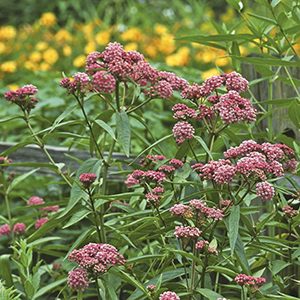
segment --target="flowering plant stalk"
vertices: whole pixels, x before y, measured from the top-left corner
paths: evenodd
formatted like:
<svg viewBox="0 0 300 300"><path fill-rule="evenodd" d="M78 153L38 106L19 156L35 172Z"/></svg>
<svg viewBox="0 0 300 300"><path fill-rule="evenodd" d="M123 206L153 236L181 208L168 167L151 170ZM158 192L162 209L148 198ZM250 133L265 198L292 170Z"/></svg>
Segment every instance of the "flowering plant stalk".
<svg viewBox="0 0 300 300"><path fill-rule="evenodd" d="M255 121L261 112L247 96L249 82L235 71L213 76L201 83L191 83L173 73L158 70L149 64L139 52L125 51L119 43L110 43L103 52L93 52L87 56L85 71L63 78L60 84L74 100L75 124L79 126L76 143L88 147L91 158L81 163L76 172L59 168L47 151L40 133L35 133L29 121L36 102L36 88L31 85L4 94L7 100L20 106L27 124L35 141L46 154L52 166L71 188L69 200L62 209L52 206L44 206L45 201L37 196L29 198L27 204L36 208L41 214L35 224L37 231L33 232L31 223L26 233L22 226L16 224L15 233L25 233L24 237L38 254L37 269L49 259L38 246L44 233L53 235L49 240L61 253L53 250L46 252L53 260L53 255L65 257L46 278L53 281L49 290L68 297L76 294L77 300L95 296L99 299L158 299L163 300L196 299L285 299L285 290L294 288L294 276L284 276L284 268L293 265L299 256L297 241L299 234L298 194L293 173L297 172L297 156L292 148L280 142L255 140ZM172 134L162 137L145 126L145 137L137 130L136 123L143 125L143 113L147 112L148 103L160 100L172 105L170 111L174 119ZM122 176L127 188L116 192L109 179L116 175ZM0 228L2 237L9 234L11 224L3 224ZM141 139L146 147L141 151L136 151L135 142ZM125 158L121 163L115 155L115 151L123 152ZM34 290L32 297L39 297L43 291ZM270 237L265 234L271 229L277 234ZM65 246L58 235L65 236ZM60 120L67 118L70 114L64 113ZM148 136L155 137L153 142L147 141ZM67 237L61 229L71 231ZM242 137L235 144L237 134Z"/></svg>

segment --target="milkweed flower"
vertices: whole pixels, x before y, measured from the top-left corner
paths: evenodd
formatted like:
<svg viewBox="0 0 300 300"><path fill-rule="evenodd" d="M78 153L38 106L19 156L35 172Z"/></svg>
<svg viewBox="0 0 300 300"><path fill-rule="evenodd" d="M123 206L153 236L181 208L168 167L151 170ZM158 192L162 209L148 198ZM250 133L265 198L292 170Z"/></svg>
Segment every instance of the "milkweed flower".
<svg viewBox="0 0 300 300"><path fill-rule="evenodd" d="M82 173L79 177L79 181L82 183L85 188L89 188L93 182L97 179L97 175L94 173Z"/></svg>
<svg viewBox="0 0 300 300"><path fill-rule="evenodd" d="M175 138L177 143L179 144L183 143L186 139L192 139L194 136L195 130L193 126L189 123L185 121L181 121L181 122L176 123L173 128L173 134Z"/></svg>
<svg viewBox="0 0 300 300"><path fill-rule="evenodd" d="M32 206L41 205L45 203L43 199L43 198L37 196L33 196L29 198L27 202L27 205Z"/></svg>
<svg viewBox="0 0 300 300"><path fill-rule="evenodd" d="M13 227L13 232L18 235L24 234L26 230L26 225L23 223L16 223Z"/></svg>
<svg viewBox="0 0 300 300"><path fill-rule="evenodd" d="M22 108L24 110L25 110L29 112L32 108L34 108L38 100L35 96L35 95L38 91L37 87L31 84L27 85L22 86L24 87L19 88L15 91L11 90L5 93L4 96L6 100L16 104Z"/></svg>
<svg viewBox="0 0 300 300"><path fill-rule="evenodd" d="M108 244L89 243L82 248L77 250L73 250L68 257L68 260L76 263L82 268L86 270L90 273L96 276L100 275L107 272L112 266L123 265L125 262L123 255L119 253L117 249L113 246Z"/></svg>
<svg viewBox="0 0 300 300"><path fill-rule="evenodd" d="M159 300L180 300L180 298L175 292L167 291L163 293L159 296Z"/></svg>
<svg viewBox="0 0 300 300"><path fill-rule="evenodd" d="M76 268L68 273L68 280L67 282L69 287L74 290L82 291L88 288L89 284L88 272L84 269L80 268Z"/></svg>
<svg viewBox="0 0 300 300"><path fill-rule="evenodd" d="M202 231L200 231L197 227L187 226L176 226L174 234L177 238L193 238L193 239L197 238L201 235Z"/></svg>
<svg viewBox="0 0 300 300"><path fill-rule="evenodd" d="M35 228L38 229L43 226L43 225L49 221L49 220L46 216L45 218L41 218L37 220L36 220L35 224Z"/></svg>
<svg viewBox="0 0 300 300"><path fill-rule="evenodd" d="M283 207L282 210L287 217L292 218L298 215L299 211L294 209L292 209L294 208L288 205L287 205Z"/></svg>
<svg viewBox="0 0 300 300"><path fill-rule="evenodd" d="M261 198L263 200L268 201L266 200L270 200L274 197L275 193L275 190L273 186L269 183L265 181L266 182L260 182L256 184L256 192L257 196Z"/></svg>
<svg viewBox="0 0 300 300"><path fill-rule="evenodd" d="M1 225L0 228L0 236L6 235L7 236L10 234L11 230L9 224L3 224L5 225Z"/></svg>
<svg viewBox="0 0 300 300"><path fill-rule="evenodd" d="M259 286L263 285L266 281L267 280L263 277L256 277L244 274L238 274L234 279L234 281L238 284L242 286L246 285L253 286Z"/></svg>
<svg viewBox="0 0 300 300"><path fill-rule="evenodd" d="M59 209L60 208L59 205L53 205L51 206L47 206L40 208L41 211L52 212L57 212Z"/></svg>

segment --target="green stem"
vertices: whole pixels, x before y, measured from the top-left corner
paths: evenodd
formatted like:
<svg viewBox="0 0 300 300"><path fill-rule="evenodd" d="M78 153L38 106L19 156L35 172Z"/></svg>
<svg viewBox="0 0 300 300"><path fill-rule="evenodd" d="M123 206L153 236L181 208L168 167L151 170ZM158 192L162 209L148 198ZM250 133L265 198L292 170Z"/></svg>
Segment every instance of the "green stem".
<svg viewBox="0 0 300 300"><path fill-rule="evenodd" d="M100 293L100 289L98 281L98 278L95 278L96 288L97 292L98 300L101 300L102 299Z"/></svg>
<svg viewBox="0 0 300 300"><path fill-rule="evenodd" d="M86 113L85 108L84 110L83 100L78 98L76 95L74 95L79 105L84 117L86 123L89 128L90 134L98 153L100 157L103 161L105 165L105 162L104 157L98 144L92 128L92 126Z"/></svg>
<svg viewBox="0 0 300 300"><path fill-rule="evenodd" d="M191 282L190 291L193 295L193 293L195 287L196 271L196 263L194 259L193 259L192 263L191 272ZM195 241L193 241L193 246L192 244L193 250L193 255L196 256L196 252Z"/></svg>
<svg viewBox="0 0 300 300"><path fill-rule="evenodd" d="M7 212L8 219L9 221L9 225L12 233L13 233L12 226L13 226L12 219L11 211L10 207L9 198L6 190L4 194L5 199L5 203Z"/></svg>
<svg viewBox="0 0 300 300"><path fill-rule="evenodd" d="M87 194L88 192L89 199L91 206L94 217L94 221L96 226L96 229L98 237L99 243L105 242L105 236L104 227L100 221L100 225L99 222L98 215L95 207L94 200L91 193L90 189L87 189ZM99 219L101 220L102 218ZM99 228L100 226L100 230Z"/></svg>
<svg viewBox="0 0 300 300"><path fill-rule="evenodd" d="M150 98L145 101L136 106L126 112L129 114L133 112L142 107L151 101L153 98Z"/></svg>
<svg viewBox="0 0 300 300"><path fill-rule="evenodd" d="M33 136L41 150L42 150L47 157L51 164L56 167L56 171L64 180L70 187L72 186L71 182L69 180L57 166L56 163L46 148L44 143L37 135L34 131L30 123L29 117L28 113L24 111L24 119L29 130L32 136Z"/></svg>
<svg viewBox="0 0 300 300"><path fill-rule="evenodd" d="M120 82L118 81L117 80L116 85L115 93L116 99L117 111L120 112L121 110L120 105L119 88Z"/></svg>

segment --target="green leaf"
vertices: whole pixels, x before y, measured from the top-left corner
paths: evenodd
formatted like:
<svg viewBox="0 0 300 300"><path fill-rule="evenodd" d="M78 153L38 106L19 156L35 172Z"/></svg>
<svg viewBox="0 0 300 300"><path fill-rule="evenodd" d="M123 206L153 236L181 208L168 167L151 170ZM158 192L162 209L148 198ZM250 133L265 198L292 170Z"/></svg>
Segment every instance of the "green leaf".
<svg viewBox="0 0 300 300"><path fill-rule="evenodd" d="M115 140L116 140L115 134L114 131L108 124L101 120L95 120L95 124L96 124L103 129Z"/></svg>
<svg viewBox="0 0 300 300"><path fill-rule="evenodd" d="M235 42L242 41L251 41L256 38L255 37L254 35L250 34L220 34L216 35L202 35L184 36L176 39L179 40L185 40L197 43L216 42L230 42L237 41Z"/></svg>
<svg viewBox="0 0 300 300"><path fill-rule="evenodd" d="M116 120L117 138L118 142L122 148L126 156L129 157L130 153L130 152L131 132L129 119L127 113L123 111L122 112L118 112L116 115Z"/></svg>
<svg viewBox="0 0 300 300"><path fill-rule="evenodd" d="M86 192L84 191L79 182L79 176L83 173L95 173L99 175L102 163L99 159L95 158L90 158L83 163L77 171L75 180L72 186L71 191L70 198L67 206L63 212L61 213L60 217L64 217L70 211L71 211L74 206L82 199L87 199L88 196Z"/></svg>
<svg viewBox="0 0 300 300"><path fill-rule="evenodd" d="M246 63L257 65L266 66L291 66L300 67L300 61L290 61L278 58L260 57L249 57L233 56L233 57Z"/></svg>
<svg viewBox="0 0 300 300"><path fill-rule="evenodd" d="M13 280L10 265L10 255L6 254L0 256L0 277L5 281L5 285L8 287L12 287L13 285Z"/></svg>
<svg viewBox="0 0 300 300"><path fill-rule="evenodd" d="M69 250L66 256L64 257L67 258L68 256L72 251L83 243L84 243L84 241L88 239L95 230L94 228L91 228L87 230L81 233L81 234L77 239L72 245Z"/></svg>
<svg viewBox="0 0 300 300"><path fill-rule="evenodd" d="M235 251L236 259L238 260L240 265L245 273L250 273L250 269L249 265L245 252L243 243L239 235L236 242Z"/></svg>
<svg viewBox="0 0 300 300"><path fill-rule="evenodd" d="M197 289L196 292L206 297L207 299L212 300L217 300L219 298L223 299L223 296L213 291L206 288L199 288L201 289Z"/></svg>
<svg viewBox="0 0 300 300"><path fill-rule="evenodd" d="M54 289L63 284L67 281L67 278L62 278L64 279L61 279L46 285L45 287L39 289L37 293L34 295L33 300L37 299L42 296Z"/></svg>
<svg viewBox="0 0 300 300"><path fill-rule="evenodd" d="M90 211L86 209L83 209L76 212L76 213L72 215L71 219L63 226L63 229L67 228L77 223L81 220L83 219L90 214Z"/></svg>
<svg viewBox="0 0 300 300"><path fill-rule="evenodd" d="M9 186L7 190L7 193L9 193L18 185L28 177L34 173L38 170L40 169L35 169L33 170L32 170L15 178Z"/></svg>
<svg viewBox="0 0 300 300"><path fill-rule="evenodd" d="M233 254L235 249L236 242L237 240L239 227L240 213L240 206L236 205L231 208L231 212L229 217L228 226L228 234L231 251L231 254Z"/></svg>
<svg viewBox="0 0 300 300"><path fill-rule="evenodd" d="M299 107L299 103L294 102L292 103L291 103L288 109L288 113L289 117L291 120L295 125L298 129L300 126L300 118Z"/></svg>
<svg viewBox="0 0 300 300"><path fill-rule="evenodd" d="M129 284L135 287L141 291L143 292L143 294L147 296L148 293L144 286L133 277L125 272L119 268L113 268L109 271L111 272L115 275L119 276L122 279Z"/></svg>
<svg viewBox="0 0 300 300"><path fill-rule="evenodd" d="M28 247L32 247L37 246L44 243L57 240L61 240L61 237L44 237L46 238L41 238L34 241L28 244Z"/></svg>
<svg viewBox="0 0 300 300"><path fill-rule="evenodd" d="M198 141L208 155L211 160L213 160L213 157L211 152L208 148L206 144L203 139L199 136L195 136L194 138Z"/></svg>

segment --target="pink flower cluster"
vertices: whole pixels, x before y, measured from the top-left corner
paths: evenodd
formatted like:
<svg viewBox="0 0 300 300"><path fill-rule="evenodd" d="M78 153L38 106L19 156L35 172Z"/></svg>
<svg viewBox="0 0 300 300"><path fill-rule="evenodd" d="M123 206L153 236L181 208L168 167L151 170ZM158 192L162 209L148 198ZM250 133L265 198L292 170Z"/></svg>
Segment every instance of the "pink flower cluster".
<svg viewBox="0 0 300 300"><path fill-rule="evenodd" d="M234 281L238 284L242 286L246 285L251 286L257 287L263 285L266 281L267 280L263 277L256 277L244 274L238 274L234 279Z"/></svg>
<svg viewBox="0 0 300 300"><path fill-rule="evenodd" d="M261 198L262 200L266 201L270 200L274 197L275 193L275 190L273 186L269 183L265 181L264 182L260 182L256 184L256 192L257 196Z"/></svg>
<svg viewBox="0 0 300 300"><path fill-rule="evenodd" d="M287 205L283 207L282 210L284 213L286 217L291 218L292 218L298 215L299 213L299 211L294 209L292 209L294 208L288 205Z"/></svg>
<svg viewBox="0 0 300 300"><path fill-rule="evenodd" d="M185 121L182 121L175 124L172 131L177 143L180 144L182 144L185 140L192 139L194 136L195 130L193 126L189 123Z"/></svg>
<svg viewBox="0 0 300 300"><path fill-rule="evenodd" d="M113 245L105 244L89 243L82 248L78 250L74 250L69 254L68 260L77 263L80 267L85 269L91 274L97 276L106 272L113 266L118 265L122 265L126 262L122 254L121 255Z"/></svg>
<svg viewBox="0 0 300 300"><path fill-rule="evenodd" d="M123 265L125 261L124 257L118 252L116 248L109 244L105 244L89 243L82 248L78 250L73 250L70 254L68 258L69 261L77 263L80 267L69 272L68 277L68 284L72 289L79 290L83 290L87 288L89 284L89 276L94 278L106 272L113 266L119 265Z"/></svg>
<svg viewBox="0 0 300 300"><path fill-rule="evenodd" d="M224 215L223 211L217 208L213 207L208 207L206 203L206 202L203 201L199 199L194 199L189 202L189 204L190 206L195 209L195 210L199 215L200 217L204 216L208 218L210 218L216 221L218 220L222 220L224 216Z"/></svg>
<svg viewBox="0 0 300 300"><path fill-rule="evenodd" d="M109 43L103 52L93 52L89 54L86 60L86 73L77 73L71 78L62 78L60 85L67 89L69 93L76 94L84 94L89 91L93 91L103 93L112 93L116 90L117 82L134 82L139 85L144 93L151 97L170 98L176 90L180 91L188 84L184 79L177 77L174 73L158 71L149 64L139 52L133 51L125 51L120 43Z"/></svg>
<svg viewBox="0 0 300 300"><path fill-rule="evenodd" d="M69 272L68 276L68 280L67 282L69 287L74 290L82 291L88 288L89 284L88 272L84 269L80 268L77 268Z"/></svg>
<svg viewBox="0 0 300 300"><path fill-rule="evenodd" d="M275 191L271 184L265 181L269 178L284 176L283 175L285 171L295 171L297 164L293 150L287 146L282 144L273 144L267 143L259 144L252 140L248 140L241 143L239 146L231 148L224 153L225 159L220 159L216 161L211 161L205 164L198 163L193 165L192 167L198 174L201 179L206 180L212 180L218 184L228 184L239 175L245 178L252 177L253 179L261 181L256 186L257 195L264 200L270 200L274 196Z"/></svg>
<svg viewBox="0 0 300 300"><path fill-rule="evenodd" d="M201 240L196 243L195 247L197 250L206 251L207 253L216 255L218 254L218 250L214 247L210 247L209 244L209 242L205 240Z"/></svg>
<svg viewBox="0 0 300 300"><path fill-rule="evenodd" d="M180 300L180 298L175 292L167 291L163 293L159 296L159 300Z"/></svg>
<svg viewBox="0 0 300 300"><path fill-rule="evenodd" d="M163 183L174 174L175 171L183 166L183 162L181 160L173 158L174 159L167 160L165 156L161 155L147 155L141 162L141 166L147 170L143 170L137 169L127 176L125 183L127 187L131 187L137 185L142 185L145 189L144 193L146 198L148 202L156 206L158 206L163 193L164 193Z"/></svg>
<svg viewBox="0 0 300 300"><path fill-rule="evenodd" d="M187 226L176 226L174 234L177 238L189 238L196 239L201 235L202 231L200 231L197 227Z"/></svg>
<svg viewBox="0 0 300 300"><path fill-rule="evenodd" d="M6 100L16 104L22 108L22 110L24 110L28 112L35 107L35 106L38 101L38 100L35 96L35 95L38 91L37 87L33 85L29 84L27 85L22 86L24 87L19 88L15 91L11 90L5 93L4 96Z"/></svg>
<svg viewBox="0 0 300 300"><path fill-rule="evenodd" d="M8 164L12 163L12 160L5 156L0 156L0 165L3 164Z"/></svg>
<svg viewBox="0 0 300 300"><path fill-rule="evenodd" d="M194 214L190 206L182 204L176 204L170 208L170 210L171 214L177 216L181 216L185 218L192 218Z"/></svg>
<svg viewBox="0 0 300 300"><path fill-rule="evenodd" d="M26 231L26 225L23 223L15 223L13 227L12 232L17 235L21 235L25 233ZM0 236L9 236L11 233L11 229L9 225L10 224L5 224L0 226Z"/></svg>
<svg viewBox="0 0 300 300"><path fill-rule="evenodd" d="M248 90L248 81L235 71L230 73L209 78L200 85L195 83L190 85L186 85L181 94L182 97L193 101L195 106L193 109L182 103L175 104L172 109L174 118L180 121L173 127L173 133L177 143L181 144L184 140L193 138L195 131L194 127L189 123L192 121L210 120L218 115L225 124L229 124L239 122L253 122L256 118L256 110L248 99L241 97L239 93ZM218 94L217 89L223 86L227 89L226 93L222 95ZM202 99L200 104L196 103L199 98ZM206 97L207 102L203 102Z"/></svg>
<svg viewBox="0 0 300 300"><path fill-rule="evenodd" d="M44 217L42 217L36 220L35 224L35 228L38 229L50 220L49 219L47 216L49 214L47 213L58 212L59 208L60 208L59 205L49 205L51 206L40 207L39 210L45 213L43 213ZM27 205L30 206L39 206L45 204L45 202L43 198L36 196L31 196L27 201Z"/></svg>
<svg viewBox="0 0 300 300"><path fill-rule="evenodd" d="M79 180L85 188L89 188L93 182L97 179L97 175L93 173L83 173L79 176Z"/></svg>

